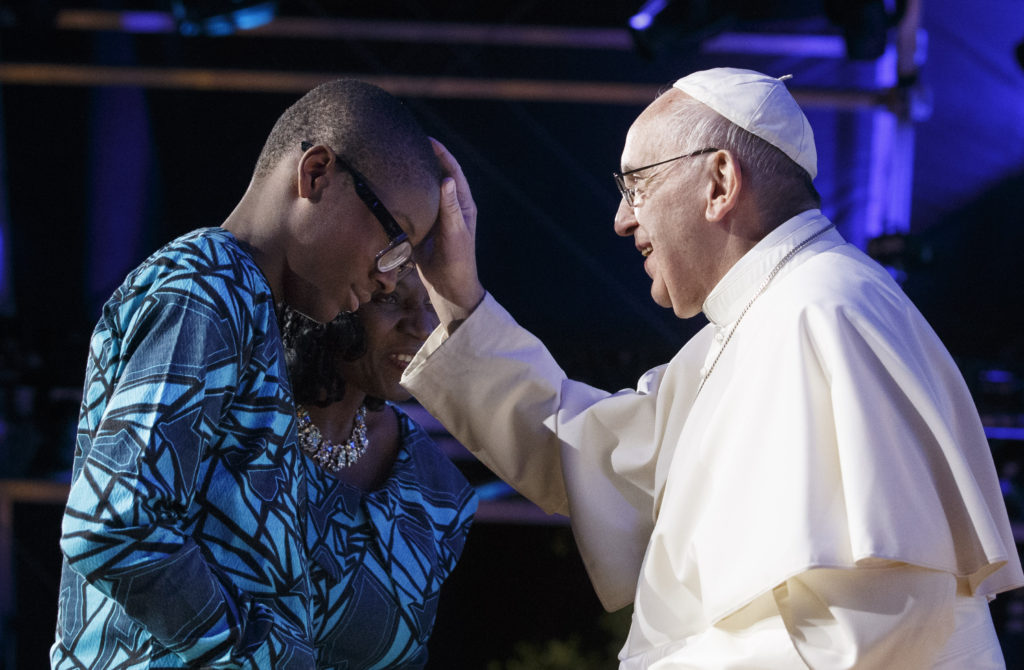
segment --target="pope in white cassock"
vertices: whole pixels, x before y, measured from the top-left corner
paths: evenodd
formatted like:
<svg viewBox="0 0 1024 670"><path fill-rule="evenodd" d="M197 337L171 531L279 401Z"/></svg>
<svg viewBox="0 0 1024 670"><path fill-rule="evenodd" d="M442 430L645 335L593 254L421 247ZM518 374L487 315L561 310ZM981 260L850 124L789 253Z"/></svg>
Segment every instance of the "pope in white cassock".
<svg viewBox="0 0 1024 670"><path fill-rule="evenodd" d="M710 322L667 363L644 374L635 389L612 394L567 379L540 342L513 320L479 284L474 257L475 205L457 162L438 144L437 151L453 180L446 184L434 249L417 260L443 322L407 370L403 382L418 400L489 467L546 511L567 514L595 589L608 610L634 603L633 624L619 658L624 669L926 668L973 669L1005 667L987 604L998 593L1024 585L1022 572L989 449L974 404L953 361L932 330L884 269L842 238L820 211L815 189L816 151L808 122L782 81L751 71L722 68L690 74L653 102L629 128L617 181L624 198L615 219L616 233L633 237L652 281L652 298L684 319L703 311Z"/></svg>

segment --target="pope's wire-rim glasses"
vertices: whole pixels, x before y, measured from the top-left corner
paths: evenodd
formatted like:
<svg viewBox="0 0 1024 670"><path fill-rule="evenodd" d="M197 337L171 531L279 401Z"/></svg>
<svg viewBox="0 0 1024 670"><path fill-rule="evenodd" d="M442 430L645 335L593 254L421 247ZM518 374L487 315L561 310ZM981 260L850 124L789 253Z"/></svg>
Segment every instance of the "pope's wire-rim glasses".
<svg viewBox="0 0 1024 670"><path fill-rule="evenodd" d="M355 192L368 208L385 231L389 243L384 249L377 253L375 258L377 270L382 273L386 273L402 266L411 259L413 251L412 244L407 235L369 186L365 177L339 155L334 154L338 165L349 173L352 178ZM304 140L301 144L302 151L306 151L314 145L310 142Z"/></svg>
<svg viewBox="0 0 1024 670"><path fill-rule="evenodd" d="M693 157L717 151L717 148L709 147L641 167L622 172L613 172L613 177L622 196L629 207L634 207L634 199L636 192L636 186L626 186L625 177L644 170L678 160L685 158Z"/></svg>

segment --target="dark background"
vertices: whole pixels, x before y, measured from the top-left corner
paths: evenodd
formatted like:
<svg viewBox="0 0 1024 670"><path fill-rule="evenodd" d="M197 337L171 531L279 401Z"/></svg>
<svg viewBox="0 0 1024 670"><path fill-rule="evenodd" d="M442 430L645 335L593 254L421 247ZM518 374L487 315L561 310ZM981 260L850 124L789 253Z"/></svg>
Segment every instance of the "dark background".
<svg viewBox="0 0 1024 670"><path fill-rule="evenodd" d="M218 37L54 27L71 11L168 10L170 0L62 3L1 0L0 69L41 64L57 70L38 75L0 70L0 222L4 223L2 286L10 365L48 386L79 386L85 341L102 303L130 269L162 243L193 227L219 225L243 192L266 133L282 109L318 80L352 75L389 86L395 77L417 78L427 93L403 96L429 130L453 149L470 179L480 211L479 252L484 283L520 320L546 340L573 373L612 385L632 384L636 372L664 359L701 324L681 321L649 301L649 283L631 242L617 237L610 226L618 198L611 179L629 123L657 91L691 70L724 64L792 74L794 90L868 95L885 93L885 58L815 57L794 41L790 53L768 54L702 50L694 38L661 46L650 59L629 48L544 47L453 41L445 27L486 24L497 30L558 25L571 43L572 28L622 30L640 3L532 2L278 2L278 15L316 22L373 18L438 32L434 41L407 42L374 37L326 38L236 35ZM901 262L906 288L957 356L997 358L1018 367L1022 356L1021 282L1016 280L1024 157L1024 74L1013 51L1024 36L1024 7L1016 0L975 2L968 11L952 0L924 1L922 62L913 85L900 90L922 109L909 125L915 137L913 151L896 153L878 129L892 116L885 107L815 102L805 105L816 133L824 208L848 238L863 246L882 232L909 234ZM736 8L736 18L721 23L738 33L838 37L843 29L825 14L837 2L783 0L755 3L690 3ZM554 96L448 95L431 91L431 82L454 77L483 85L512 81L639 87L645 94L624 102L567 102ZM174 83L172 73L202 71L227 74L260 73L286 77L275 85L245 79L230 90L215 76L204 86ZM109 70L152 73L144 86L112 86ZM902 198L910 212L901 222L874 211ZM877 165L893 157L910 180L904 187Z"/></svg>
<svg viewBox="0 0 1024 670"><path fill-rule="evenodd" d="M675 2L676 21L644 55L624 29L642 2L412 0L357 3L295 0L277 2L278 17L303 21L298 34L256 33L184 36L173 26L141 33L117 23L74 27L68 20L151 10L166 18L176 5L197 18L206 8L237 9L238 3L82 0L70 2L0 1L0 478L61 479L69 467L87 340L102 303L130 269L161 244L194 227L219 225L243 193L264 138L282 109L319 81L350 75L378 83L401 97L462 162L480 211L478 246L483 283L520 321L546 341L570 375L613 389L631 385L642 371L669 358L703 321L681 321L649 300L649 281L631 241L616 237L611 223L619 198L611 179L629 124L660 89L692 70L723 65L790 74L816 134L824 210L850 240L876 254L881 235L896 247L884 259L951 349L974 393L987 427L1013 429L992 440L1014 522L1024 519L1016 494L1020 442L1014 430L1024 427L1024 286L1019 259L1024 226L1024 73L1015 51L1024 38L1024 4L1018 0L922 0L918 66L899 80L894 58L867 53L873 39L894 48L899 35L883 21L906 5L900 0ZM534 641L532 668L544 652L569 654L568 667L581 667L578 653L601 651L625 629L614 619L607 634L565 525L483 521L478 524L443 599L434 644L434 666L475 668L519 654L516 642ZM20 610L7 629L17 631L24 650L52 639L58 508L22 504L16 516ZM1011 659L1024 625L1024 604L1007 596L994 609ZM516 30L551 27L556 44L541 47ZM785 38L781 50L752 47L754 35ZM814 52L802 38L828 39L841 53ZM483 26L492 32L483 39L460 39L458 29ZM409 37L382 37L380 26L413 28ZM451 80L472 84L460 93L445 93ZM728 35L746 36L737 48L716 40ZM578 640L577 648L550 647L549 640ZM569 99L585 83L598 92ZM523 84L556 85L525 94ZM913 141L899 145L894 127Z"/></svg>

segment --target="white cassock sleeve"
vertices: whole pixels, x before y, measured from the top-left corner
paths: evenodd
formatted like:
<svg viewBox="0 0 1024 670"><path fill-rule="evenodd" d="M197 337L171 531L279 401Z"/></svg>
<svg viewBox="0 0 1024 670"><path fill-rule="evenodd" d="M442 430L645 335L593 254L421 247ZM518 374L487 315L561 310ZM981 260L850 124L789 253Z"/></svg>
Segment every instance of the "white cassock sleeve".
<svg viewBox="0 0 1024 670"><path fill-rule="evenodd" d="M407 369L402 382L418 401L484 464L546 512L570 515L577 543L598 597L606 608L613 611L632 602L643 555L653 525L652 496L656 452L653 432L658 372L654 370L641 380L638 390L611 394L568 379L538 339L517 325L510 315L489 295L448 340L442 327L436 330ZM484 349L456 344L486 342ZM614 467L611 454L623 442L631 447L616 451Z"/></svg>

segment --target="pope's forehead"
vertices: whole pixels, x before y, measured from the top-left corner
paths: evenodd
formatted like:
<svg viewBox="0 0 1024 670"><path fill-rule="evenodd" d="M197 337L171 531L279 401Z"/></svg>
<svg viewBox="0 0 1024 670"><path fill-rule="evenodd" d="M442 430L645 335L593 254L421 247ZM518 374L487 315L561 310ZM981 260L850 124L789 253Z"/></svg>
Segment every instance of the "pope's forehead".
<svg viewBox="0 0 1024 670"><path fill-rule="evenodd" d="M679 102L690 96L677 89L670 89L654 100L638 117L633 125L639 127L659 127L666 123L676 112Z"/></svg>
<svg viewBox="0 0 1024 670"><path fill-rule="evenodd" d="M671 89L654 100L637 118L631 126L627 134L627 144L631 142L635 143L650 141L664 141L664 132L669 123L674 112L673 105L687 95L677 89Z"/></svg>
<svg viewBox="0 0 1024 670"><path fill-rule="evenodd" d="M621 155L621 166L623 170L628 171L636 168L644 164L652 162L651 156L659 154L659 150L665 143L659 140L660 134L656 132L645 132L642 128L634 127L627 136Z"/></svg>

